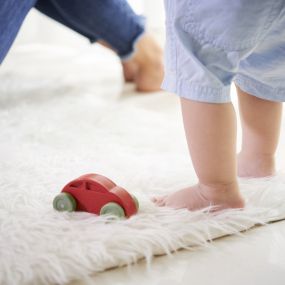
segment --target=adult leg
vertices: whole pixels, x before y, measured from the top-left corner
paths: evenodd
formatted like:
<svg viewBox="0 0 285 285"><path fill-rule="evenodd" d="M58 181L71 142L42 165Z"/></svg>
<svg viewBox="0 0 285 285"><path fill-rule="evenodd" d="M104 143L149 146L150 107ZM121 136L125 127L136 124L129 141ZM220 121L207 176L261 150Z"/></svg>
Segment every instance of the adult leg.
<svg viewBox="0 0 285 285"><path fill-rule="evenodd" d="M129 5L125 0L87 0L83 1L77 0L39 0L35 7L41 12L61 23L88 38L92 42L97 41L113 49L120 57L122 61L126 79L133 79L137 85L137 89L144 91L151 91L159 89L162 79L163 74L162 57L162 51L150 35L145 34L144 21L142 17L135 14Z"/></svg>
<svg viewBox="0 0 285 285"><path fill-rule="evenodd" d="M36 0L6 0L0 2L0 63L3 61L11 46L14 41L21 26L26 16L30 10L35 4Z"/></svg>

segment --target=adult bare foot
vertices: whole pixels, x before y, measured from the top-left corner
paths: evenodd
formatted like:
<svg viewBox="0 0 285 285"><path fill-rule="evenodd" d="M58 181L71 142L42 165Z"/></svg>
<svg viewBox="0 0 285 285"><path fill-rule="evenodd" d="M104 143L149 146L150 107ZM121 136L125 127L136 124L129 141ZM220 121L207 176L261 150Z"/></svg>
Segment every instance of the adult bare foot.
<svg viewBox="0 0 285 285"><path fill-rule="evenodd" d="M128 60L122 61L124 77L127 82L133 81L136 85L137 91L144 92L150 92L159 90L163 79L164 70L163 63L163 54L162 50L158 44L152 36L148 34L144 34L138 41L136 45L136 49L134 55Z"/></svg>
<svg viewBox="0 0 285 285"><path fill-rule="evenodd" d="M136 75L138 72L139 67L135 60L129 59L131 60L122 61L123 73L125 81L126 82L134 82L135 80Z"/></svg>
<svg viewBox="0 0 285 285"><path fill-rule="evenodd" d="M199 183L199 184L183 189L166 196L161 197L153 198L153 202L158 206L164 206L174 208L176 209L185 208L192 211L204 208L211 206L214 206L213 210L215 211L230 208L244 208L244 201L239 191L236 183L231 184L227 185L204 185Z"/></svg>
<svg viewBox="0 0 285 285"><path fill-rule="evenodd" d="M122 63L124 78L126 82L134 82L136 86L136 90L140 92L151 92L160 90L160 88L163 78L164 73L163 60L163 51L159 45L151 35L146 33L141 36L136 44L134 53L130 59L124 60L123 59ZM104 46L113 50L111 46L107 43L101 40L100 39L99 43Z"/></svg>

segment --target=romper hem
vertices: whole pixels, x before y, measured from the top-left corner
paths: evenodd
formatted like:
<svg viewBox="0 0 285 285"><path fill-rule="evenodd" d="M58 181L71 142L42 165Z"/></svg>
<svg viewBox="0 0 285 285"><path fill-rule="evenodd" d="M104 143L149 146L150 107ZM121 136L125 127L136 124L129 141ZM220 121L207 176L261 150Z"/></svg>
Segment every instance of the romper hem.
<svg viewBox="0 0 285 285"><path fill-rule="evenodd" d="M238 74L234 79L234 81L239 88L245 92L256 97L266 100L270 101L281 102L285 102L285 89L283 88L274 88L267 85L258 81L257 80L244 75Z"/></svg>
<svg viewBox="0 0 285 285"><path fill-rule="evenodd" d="M172 79L165 75L161 88L167 91L172 93L176 93L180 97L195 101L209 103L227 103L231 102L230 91L230 86L227 86L219 88L210 86L202 85L200 83L196 83L190 82L186 80L180 80L176 81L176 79L172 77Z"/></svg>

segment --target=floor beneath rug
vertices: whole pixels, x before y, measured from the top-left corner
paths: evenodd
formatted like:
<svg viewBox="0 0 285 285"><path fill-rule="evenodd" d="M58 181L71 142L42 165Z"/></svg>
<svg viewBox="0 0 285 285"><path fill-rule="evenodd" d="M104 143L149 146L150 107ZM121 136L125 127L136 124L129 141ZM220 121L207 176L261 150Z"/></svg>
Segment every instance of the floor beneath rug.
<svg viewBox="0 0 285 285"><path fill-rule="evenodd" d="M185 285L189 284L202 285L210 284L213 285L229 284L234 285L266 285L270 284L279 285L283 285L285 276L285 220L267 225L266 227L257 227L245 233L243 237L231 236L215 240L211 248L201 249L191 252L184 250L177 252L171 257L164 256L155 258L152 266L148 272L144 261L129 268L118 268L106 271L86 280L82 280L70 283L69 285L89 285L93 284L108 285L172 285Z"/></svg>

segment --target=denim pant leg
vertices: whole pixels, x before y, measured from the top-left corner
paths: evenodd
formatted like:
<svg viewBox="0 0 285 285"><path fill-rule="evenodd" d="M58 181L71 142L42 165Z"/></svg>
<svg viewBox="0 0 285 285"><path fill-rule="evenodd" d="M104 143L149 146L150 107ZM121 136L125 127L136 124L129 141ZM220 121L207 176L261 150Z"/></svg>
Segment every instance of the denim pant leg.
<svg viewBox="0 0 285 285"><path fill-rule="evenodd" d="M109 44L123 60L127 58L133 53L135 43L140 36L144 31L144 18L136 14L125 0L43 0L39 0L35 6L39 11L86 37L92 42L94 42L99 39L103 40Z"/></svg>
<svg viewBox="0 0 285 285"><path fill-rule="evenodd" d="M3 1L0 1L0 65L10 48L21 26L23 21L30 10L35 4L36 0L7 0Z"/></svg>

